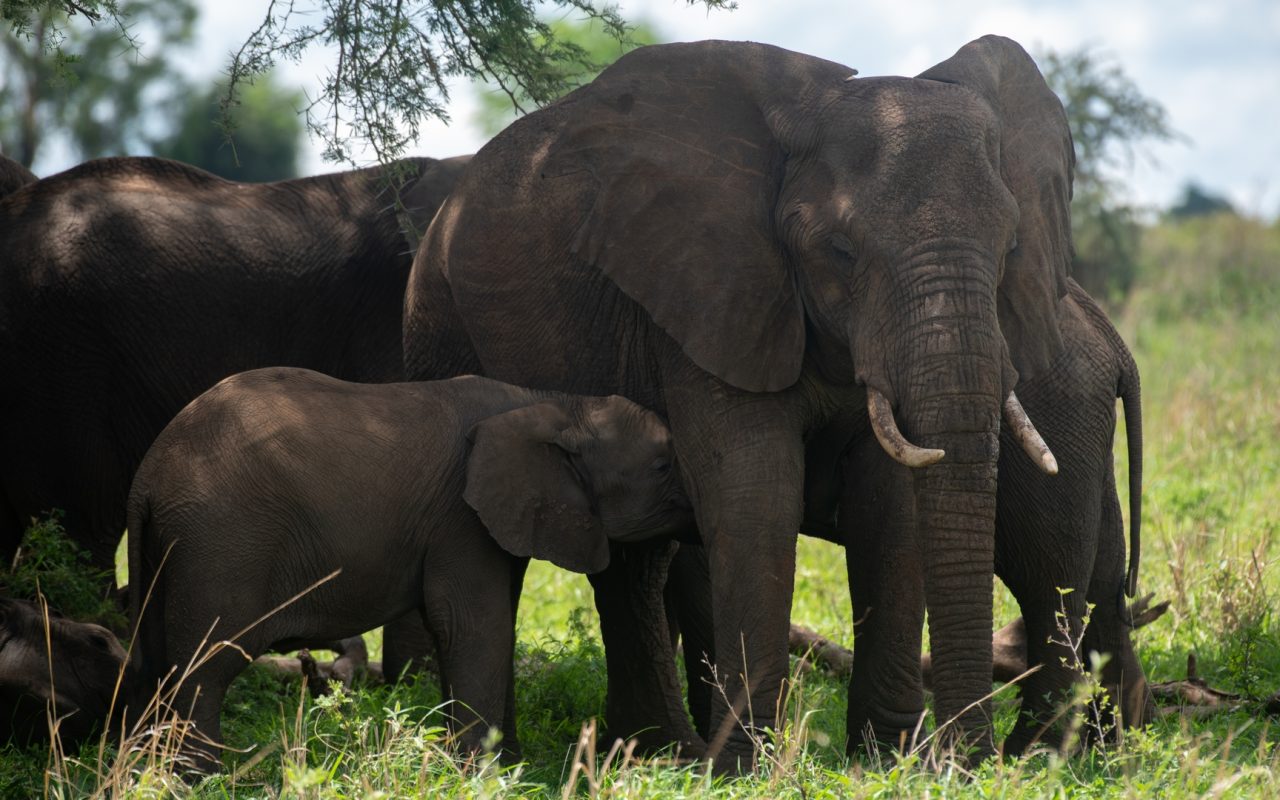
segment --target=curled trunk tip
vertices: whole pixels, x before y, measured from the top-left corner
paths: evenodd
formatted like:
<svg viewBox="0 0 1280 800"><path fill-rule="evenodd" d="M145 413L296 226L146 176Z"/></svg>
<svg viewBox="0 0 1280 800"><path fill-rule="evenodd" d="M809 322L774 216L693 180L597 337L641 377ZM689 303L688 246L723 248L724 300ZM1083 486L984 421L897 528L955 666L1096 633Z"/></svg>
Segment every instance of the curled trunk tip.
<svg viewBox="0 0 1280 800"><path fill-rule="evenodd" d="M890 403L884 395L873 387L867 386L868 411L873 430L878 441L887 454L897 462L912 468L926 467L936 463L944 457L945 451L940 449L922 448L907 441L897 426Z"/></svg>
<svg viewBox="0 0 1280 800"><path fill-rule="evenodd" d="M1056 459L1030 420L1014 392L1010 392L1004 406L1004 415L1011 428L1013 434L1024 451L1043 472L1049 475L1055 475L1059 472Z"/></svg>

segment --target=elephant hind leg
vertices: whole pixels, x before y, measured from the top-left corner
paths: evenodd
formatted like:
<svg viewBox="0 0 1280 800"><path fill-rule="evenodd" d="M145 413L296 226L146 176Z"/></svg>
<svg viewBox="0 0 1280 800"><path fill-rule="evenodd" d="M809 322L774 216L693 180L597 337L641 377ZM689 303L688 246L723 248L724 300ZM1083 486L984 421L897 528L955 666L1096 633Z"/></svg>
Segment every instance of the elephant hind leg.
<svg viewBox="0 0 1280 800"><path fill-rule="evenodd" d="M1138 727L1150 721L1155 717L1155 707L1143 669L1134 649L1125 588L1125 558L1124 529L1118 498L1112 483L1103 500L1099 553L1088 595L1093 608L1090 624L1086 630L1084 646L1087 651L1105 654L1107 658L1100 678L1110 700L1110 712L1118 711L1123 727ZM1102 729L1113 720L1102 720Z"/></svg>
<svg viewBox="0 0 1280 800"><path fill-rule="evenodd" d="M192 626L188 620L174 619L170 616L162 623L165 628L162 644L165 655L161 663L174 667L159 688L161 702L155 706L161 715L159 722L185 720L193 727L180 729L179 750L194 771L201 773L219 772L222 767L222 738L220 720L223 701L230 685L252 659L266 650L266 645L259 638L250 634L236 641L235 647L219 644L219 637L231 633L233 623L223 626L211 637L205 638L206 630ZM146 703L151 698L138 698Z"/></svg>
<svg viewBox="0 0 1280 800"><path fill-rule="evenodd" d="M1046 592L1034 597L1018 596L1026 626L1027 665L1039 668L1020 683L1021 705L1017 721L1004 746L1004 754L1019 756L1036 744L1057 749L1073 743L1067 738L1077 724L1096 722L1092 704L1082 709L1073 706L1077 699L1073 692L1091 665L1088 631L1093 629L1096 619L1089 610L1085 592L1073 591L1049 597ZM1080 735L1087 739L1094 725L1089 725Z"/></svg>

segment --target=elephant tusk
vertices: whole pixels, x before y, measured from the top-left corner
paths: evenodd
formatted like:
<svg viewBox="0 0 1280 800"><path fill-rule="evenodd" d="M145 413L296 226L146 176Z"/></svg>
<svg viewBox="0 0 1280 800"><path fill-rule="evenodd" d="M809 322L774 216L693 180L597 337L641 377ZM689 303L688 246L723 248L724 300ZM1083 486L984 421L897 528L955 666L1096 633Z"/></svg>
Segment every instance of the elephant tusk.
<svg viewBox="0 0 1280 800"><path fill-rule="evenodd" d="M875 436L888 455L905 466L915 468L926 467L936 463L945 456L945 450L918 447L907 441L898 428L888 399L875 388L867 386L868 412Z"/></svg>
<svg viewBox="0 0 1280 800"><path fill-rule="evenodd" d="M1025 412L1015 393L1011 392L1004 405L1004 415L1012 430L1013 435L1027 454L1045 474L1054 475L1058 474L1058 465L1056 459Z"/></svg>

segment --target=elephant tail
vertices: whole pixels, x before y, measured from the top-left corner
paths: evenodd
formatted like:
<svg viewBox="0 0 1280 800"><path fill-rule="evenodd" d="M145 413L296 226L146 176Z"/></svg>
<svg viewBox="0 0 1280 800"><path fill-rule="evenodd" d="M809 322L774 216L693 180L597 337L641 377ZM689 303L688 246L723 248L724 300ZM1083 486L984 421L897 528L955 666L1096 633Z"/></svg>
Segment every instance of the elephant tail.
<svg viewBox="0 0 1280 800"><path fill-rule="evenodd" d="M156 675L151 674L158 664L155 656L163 653L163 626L161 616L164 606L162 581L157 580L157 570L147 557L145 544L151 519L150 497L143 487L144 481L137 480L128 500L127 515L128 558L129 581L128 586L130 617L132 632L130 665L139 694L154 692ZM145 703L148 697L133 698Z"/></svg>
<svg viewBox="0 0 1280 800"><path fill-rule="evenodd" d="M137 629L146 592L146 587L150 582L150 577L144 574L142 559L142 545L143 531L150 518L149 498L142 491L131 492L128 500L126 529L127 533L128 590L130 622L133 627L133 639L137 638Z"/></svg>
<svg viewBox="0 0 1280 800"><path fill-rule="evenodd" d="M1141 392L1139 372L1131 354L1122 342L1118 342L1122 356L1122 368L1117 393L1122 402L1126 425L1129 473L1129 541L1129 562L1126 586L1126 595L1131 598L1136 595L1141 549L1141 520L1143 473L1143 437Z"/></svg>

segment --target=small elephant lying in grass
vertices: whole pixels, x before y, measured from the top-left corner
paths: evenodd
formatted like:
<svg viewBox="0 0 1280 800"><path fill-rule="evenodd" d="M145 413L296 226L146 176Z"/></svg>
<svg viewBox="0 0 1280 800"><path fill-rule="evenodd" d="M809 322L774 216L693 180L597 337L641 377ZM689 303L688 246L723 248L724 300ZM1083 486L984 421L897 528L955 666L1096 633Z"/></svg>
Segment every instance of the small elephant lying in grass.
<svg viewBox="0 0 1280 800"><path fill-rule="evenodd" d="M452 725L463 748L479 750L491 724L502 729L504 751L518 756L512 680L515 612L527 558L533 556L584 574L605 569L612 542L674 534L693 525L688 503L680 490L668 430L658 416L621 397L594 398L530 391L475 376L430 383L355 385L302 369L274 368L232 375L188 405L157 438L134 479L128 510L131 609L137 630L132 659L142 703L161 683L169 706L189 715L199 734L186 744L197 768L207 771L221 767L214 746L221 742L219 715L225 690L252 656L357 634L419 609L438 650L444 693L454 700Z"/></svg>
<svg viewBox="0 0 1280 800"><path fill-rule="evenodd" d="M46 739L51 731L48 710L52 710L64 748L83 741L109 717L127 654L113 634L101 625L72 621L43 611L32 602L0 597L0 746L9 741L24 743Z"/></svg>

